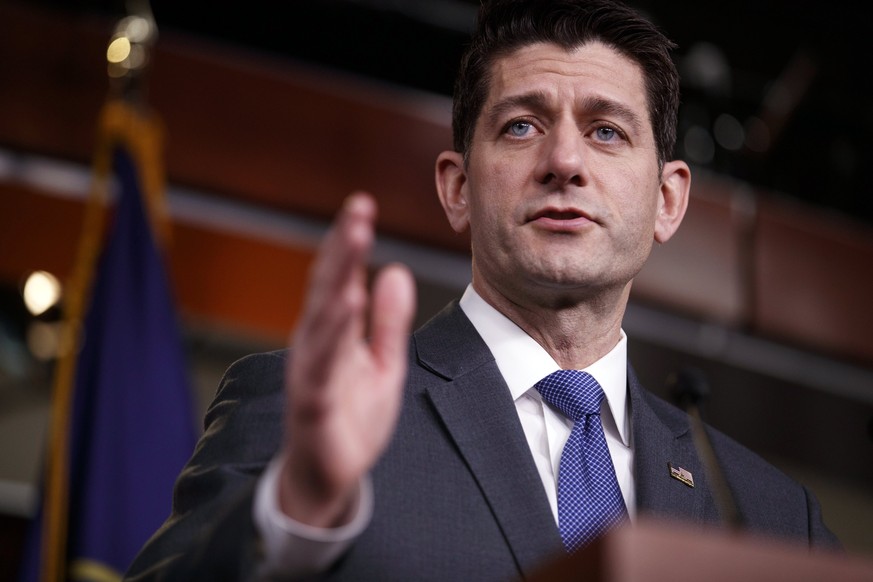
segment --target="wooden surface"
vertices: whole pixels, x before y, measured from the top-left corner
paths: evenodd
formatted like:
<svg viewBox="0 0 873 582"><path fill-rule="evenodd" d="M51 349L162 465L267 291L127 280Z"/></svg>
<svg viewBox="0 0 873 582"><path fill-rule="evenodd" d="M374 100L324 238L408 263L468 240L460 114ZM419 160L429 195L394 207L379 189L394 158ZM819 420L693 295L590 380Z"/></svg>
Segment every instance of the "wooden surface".
<svg viewBox="0 0 873 582"><path fill-rule="evenodd" d="M845 582L868 582L873 579L873 561L861 556L830 552L811 552L805 547L747 534L731 534L714 530L702 532L696 528L690 529L680 524L641 520L637 525L614 530L576 555L557 558L533 578L534 582L559 582L584 580L594 582L764 582L819 582L830 580Z"/></svg>

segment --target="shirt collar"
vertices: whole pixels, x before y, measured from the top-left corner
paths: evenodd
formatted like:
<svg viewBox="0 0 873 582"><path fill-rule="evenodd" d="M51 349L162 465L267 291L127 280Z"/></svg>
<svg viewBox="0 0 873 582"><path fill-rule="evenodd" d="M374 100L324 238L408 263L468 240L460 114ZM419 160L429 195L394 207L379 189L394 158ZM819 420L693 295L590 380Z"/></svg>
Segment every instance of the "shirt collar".
<svg viewBox="0 0 873 582"><path fill-rule="evenodd" d="M537 382L561 368L544 348L514 323L488 303L469 284L460 301L460 307L476 329L490 350L514 400L531 391ZM627 410L627 337L622 329L619 341L612 350L584 370L596 379L604 391L609 410L613 417L621 439L625 445L629 445L629 424ZM533 389L536 398L540 398L537 391Z"/></svg>

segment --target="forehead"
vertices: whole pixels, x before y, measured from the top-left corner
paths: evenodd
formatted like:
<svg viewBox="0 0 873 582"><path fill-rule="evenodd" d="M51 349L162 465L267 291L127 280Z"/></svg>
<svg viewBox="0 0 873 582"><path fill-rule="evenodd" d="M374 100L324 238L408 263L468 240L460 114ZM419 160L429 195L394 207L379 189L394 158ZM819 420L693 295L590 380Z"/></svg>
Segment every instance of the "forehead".
<svg viewBox="0 0 873 582"><path fill-rule="evenodd" d="M643 72L639 64L604 43L593 41L568 50L553 43L536 43L522 47L494 61L491 70L491 80L485 106L485 110L504 99L528 93L537 93L549 96L557 102L567 105L581 102L591 97L601 98L620 103L636 112L641 118L648 122L647 96Z"/></svg>

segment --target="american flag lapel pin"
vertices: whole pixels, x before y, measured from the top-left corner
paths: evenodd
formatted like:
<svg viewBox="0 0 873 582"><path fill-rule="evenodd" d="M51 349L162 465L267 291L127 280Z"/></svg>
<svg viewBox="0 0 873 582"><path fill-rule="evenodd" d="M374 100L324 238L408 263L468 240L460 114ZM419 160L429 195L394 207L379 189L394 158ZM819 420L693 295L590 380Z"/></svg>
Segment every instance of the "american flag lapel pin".
<svg viewBox="0 0 873 582"><path fill-rule="evenodd" d="M678 480L688 486L694 488L694 483L693 476L691 472L687 470L677 466L672 466L674 465L668 461L668 467L670 476Z"/></svg>

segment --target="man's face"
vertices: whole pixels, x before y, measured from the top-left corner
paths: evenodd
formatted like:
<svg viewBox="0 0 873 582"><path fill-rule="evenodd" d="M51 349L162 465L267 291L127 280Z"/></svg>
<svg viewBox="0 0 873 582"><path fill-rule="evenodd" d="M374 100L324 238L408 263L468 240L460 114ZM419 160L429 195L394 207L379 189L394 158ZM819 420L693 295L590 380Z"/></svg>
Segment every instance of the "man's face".
<svg viewBox="0 0 873 582"><path fill-rule="evenodd" d="M455 230L471 229L474 284L481 294L499 293L511 301L522 303L530 298L550 302L574 301L608 289L629 290L629 283L643 265L654 241L669 238L661 223L664 198L642 73L638 65L602 43L592 42L569 52L557 45L541 43L524 47L495 62L488 98L477 121L468 160L458 173L457 204L445 208Z"/></svg>

